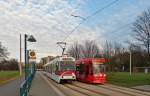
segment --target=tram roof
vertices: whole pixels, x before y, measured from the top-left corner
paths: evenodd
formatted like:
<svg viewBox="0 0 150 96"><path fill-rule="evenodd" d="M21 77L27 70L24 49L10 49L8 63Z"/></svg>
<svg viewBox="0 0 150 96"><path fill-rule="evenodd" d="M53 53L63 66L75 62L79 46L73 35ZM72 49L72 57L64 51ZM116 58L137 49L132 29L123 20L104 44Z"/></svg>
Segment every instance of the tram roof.
<svg viewBox="0 0 150 96"><path fill-rule="evenodd" d="M61 61L75 61L75 58L74 58L70 56L62 56L58 57L54 59L43 66L46 66L54 62Z"/></svg>
<svg viewBox="0 0 150 96"><path fill-rule="evenodd" d="M86 64L91 63L95 61L95 62L99 62L103 63L107 61L106 60L105 58L82 58L76 61L77 64L82 63Z"/></svg>

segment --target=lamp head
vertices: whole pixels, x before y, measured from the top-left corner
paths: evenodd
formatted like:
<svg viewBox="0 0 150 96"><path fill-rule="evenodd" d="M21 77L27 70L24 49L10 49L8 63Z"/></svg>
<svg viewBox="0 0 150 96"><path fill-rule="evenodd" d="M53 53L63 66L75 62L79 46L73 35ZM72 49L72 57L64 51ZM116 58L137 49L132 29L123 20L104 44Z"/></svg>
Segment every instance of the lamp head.
<svg viewBox="0 0 150 96"><path fill-rule="evenodd" d="M29 35L28 40L30 42L36 42L36 39L32 36L34 35Z"/></svg>

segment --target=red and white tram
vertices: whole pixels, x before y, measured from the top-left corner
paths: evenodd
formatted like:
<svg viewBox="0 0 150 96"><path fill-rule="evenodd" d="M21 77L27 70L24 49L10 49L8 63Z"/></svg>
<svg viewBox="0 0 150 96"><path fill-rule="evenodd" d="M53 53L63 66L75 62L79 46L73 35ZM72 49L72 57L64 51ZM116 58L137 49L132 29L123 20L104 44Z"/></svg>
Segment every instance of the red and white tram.
<svg viewBox="0 0 150 96"><path fill-rule="evenodd" d="M107 61L103 58L82 58L84 59L80 59L76 61L76 77L78 81L80 81L90 83L99 83L104 84L106 81L105 76L106 78L105 69L105 64L103 64Z"/></svg>
<svg viewBox="0 0 150 96"><path fill-rule="evenodd" d="M71 81L76 79L75 72L76 67L75 64L75 59L73 57L63 56L61 57L55 58L55 59L48 63L44 65L44 70L47 72L45 72L47 76L59 83L61 83L63 81Z"/></svg>

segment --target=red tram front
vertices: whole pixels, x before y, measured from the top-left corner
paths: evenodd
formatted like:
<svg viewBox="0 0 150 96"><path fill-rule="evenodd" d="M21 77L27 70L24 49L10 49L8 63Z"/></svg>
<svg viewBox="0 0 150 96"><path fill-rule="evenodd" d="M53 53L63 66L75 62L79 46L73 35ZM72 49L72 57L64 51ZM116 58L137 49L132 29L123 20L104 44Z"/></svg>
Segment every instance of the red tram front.
<svg viewBox="0 0 150 96"><path fill-rule="evenodd" d="M105 67L104 63L107 61L103 58L82 58L84 59L80 59L76 61L76 77L78 81L80 81L90 83L99 83L104 84L106 81L105 77L106 77L105 71Z"/></svg>

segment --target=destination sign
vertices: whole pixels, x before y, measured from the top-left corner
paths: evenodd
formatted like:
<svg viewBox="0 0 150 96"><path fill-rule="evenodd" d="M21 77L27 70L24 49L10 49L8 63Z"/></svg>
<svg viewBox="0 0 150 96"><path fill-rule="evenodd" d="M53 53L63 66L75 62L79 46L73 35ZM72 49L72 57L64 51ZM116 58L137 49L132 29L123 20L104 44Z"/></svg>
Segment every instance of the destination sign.
<svg viewBox="0 0 150 96"><path fill-rule="evenodd" d="M94 64L102 64L107 61L103 58L98 58L100 59L93 59L92 62Z"/></svg>
<svg viewBox="0 0 150 96"><path fill-rule="evenodd" d="M101 62L93 62L93 64L104 64Z"/></svg>
<svg viewBox="0 0 150 96"><path fill-rule="evenodd" d="M72 61L74 59L70 58L62 58L62 60L67 61Z"/></svg>

